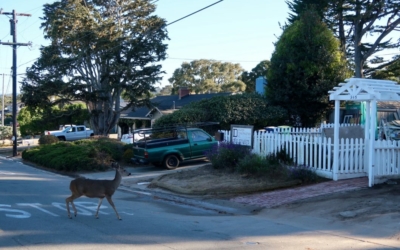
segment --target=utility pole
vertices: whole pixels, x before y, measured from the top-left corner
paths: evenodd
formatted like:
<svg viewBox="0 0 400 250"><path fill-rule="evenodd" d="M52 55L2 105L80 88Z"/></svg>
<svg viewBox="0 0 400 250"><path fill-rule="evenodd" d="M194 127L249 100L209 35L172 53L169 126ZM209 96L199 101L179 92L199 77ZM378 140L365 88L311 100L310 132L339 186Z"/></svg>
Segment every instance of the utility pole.
<svg viewBox="0 0 400 250"><path fill-rule="evenodd" d="M4 126L4 95L5 97L4 92L4 78L5 74L3 74L3 78L2 93L2 126Z"/></svg>
<svg viewBox="0 0 400 250"><path fill-rule="evenodd" d="M13 146L13 156L17 156L17 131L16 127L17 121L16 117L17 115L17 102L16 98L17 94L17 46L28 46L32 44L30 43L17 43L16 32L17 16L31 16L30 14L18 13L16 13L14 9L12 12L3 12L1 8L0 10L0 14L8 15L12 16L12 19L10 19L10 33L13 37L13 41L12 43L6 42L1 42L0 40L0 45L12 45L13 51L13 91L12 96L13 106L12 104L13 110Z"/></svg>

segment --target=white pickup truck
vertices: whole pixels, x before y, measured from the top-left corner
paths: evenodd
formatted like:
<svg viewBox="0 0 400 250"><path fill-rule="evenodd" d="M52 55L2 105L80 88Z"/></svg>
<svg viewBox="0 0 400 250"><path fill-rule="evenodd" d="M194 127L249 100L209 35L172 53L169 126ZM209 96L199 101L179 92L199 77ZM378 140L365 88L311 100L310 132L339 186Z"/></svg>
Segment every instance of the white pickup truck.
<svg viewBox="0 0 400 250"><path fill-rule="evenodd" d="M45 131L44 134L47 135L53 135L57 137L60 141L71 141L89 138L94 135L94 131L87 128L83 125L75 125L71 126L67 126L64 130L54 131Z"/></svg>

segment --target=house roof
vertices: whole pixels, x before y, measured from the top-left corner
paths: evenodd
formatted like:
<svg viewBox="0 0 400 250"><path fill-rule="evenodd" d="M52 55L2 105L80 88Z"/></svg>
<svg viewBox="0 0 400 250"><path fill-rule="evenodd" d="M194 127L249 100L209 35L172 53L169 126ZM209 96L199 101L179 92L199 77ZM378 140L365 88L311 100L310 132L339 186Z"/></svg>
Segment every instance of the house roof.
<svg viewBox="0 0 400 250"><path fill-rule="evenodd" d="M381 109L390 110L396 110L400 109L400 101L379 101L381 102L377 102L377 108Z"/></svg>
<svg viewBox="0 0 400 250"><path fill-rule="evenodd" d="M205 99L209 99L216 96L225 96L232 95L232 93L213 93L209 94L190 94L179 98L179 95L158 96L150 100L152 104L156 109L163 114L168 114L173 112L174 110L179 109L193 102L199 101ZM151 119L147 116L154 108L142 107L138 107L134 110L130 109L122 112L120 118L129 119Z"/></svg>
<svg viewBox="0 0 400 250"><path fill-rule="evenodd" d="M360 78L349 78L344 83L340 83L338 87L334 87L333 90L329 91L330 96L330 100L367 101L373 100L380 101L400 101L400 85L393 81L385 80L368 79Z"/></svg>

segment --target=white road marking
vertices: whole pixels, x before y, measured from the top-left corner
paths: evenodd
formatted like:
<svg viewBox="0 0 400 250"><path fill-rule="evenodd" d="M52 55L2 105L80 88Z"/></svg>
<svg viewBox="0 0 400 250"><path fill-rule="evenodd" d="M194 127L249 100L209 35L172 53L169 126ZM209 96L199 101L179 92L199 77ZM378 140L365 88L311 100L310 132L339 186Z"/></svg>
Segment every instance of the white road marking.
<svg viewBox="0 0 400 250"><path fill-rule="evenodd" d="M16 175L16 173L10 172L0 171L0 175Z"/></svg>
<svg viewBox="0 0 400 250"><path fill-rule="evenodd" d="M17 205L22 206L26 206L35 208L45 213L49 214L53 216L57 217L60 215L55 214L40 207L38 207L42 205L39 203L17 203Z"/></svg>
<svg viewBox="0 0 400 250"><path fill-rule="evenodd" d="M1 208L2 207L11 207L10 205L4 204L0 204L0 210L1 211L9 212L14 213L20 213L18 214L13 214L5 213L6 217L21 219L27 218L31 217L31 214L25 211L16 209L5 208Z"/></svg>

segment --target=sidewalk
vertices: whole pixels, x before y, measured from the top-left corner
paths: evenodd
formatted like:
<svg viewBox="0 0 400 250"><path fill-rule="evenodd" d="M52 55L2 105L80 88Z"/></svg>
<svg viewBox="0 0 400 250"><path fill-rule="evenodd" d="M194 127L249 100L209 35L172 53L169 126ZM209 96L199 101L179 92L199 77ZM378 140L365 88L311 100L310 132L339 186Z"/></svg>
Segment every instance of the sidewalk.
<svg viewBox="0 0 400 250"><path fill-rule="evenodd" d="M245 204L259 206L265 208L270 208L304 199L335 193L356 190L366 188L368 187L368 178L366 177L334 181L329 181L317 184L299 187L273 191L254 194L240 196L230 199L231 201L240 203Z"/></svg>

